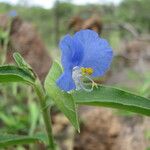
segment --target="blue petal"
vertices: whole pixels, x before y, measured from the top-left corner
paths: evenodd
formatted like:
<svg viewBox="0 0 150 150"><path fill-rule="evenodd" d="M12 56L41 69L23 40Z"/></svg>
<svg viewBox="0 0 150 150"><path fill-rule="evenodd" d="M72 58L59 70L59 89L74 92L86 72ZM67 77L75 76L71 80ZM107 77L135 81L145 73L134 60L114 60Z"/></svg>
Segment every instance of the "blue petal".
<svg viewBox="0 0 150 150"><path fill-rule="evenodd" d="M60 45L59 43L62 52L62 56L61 59L64 70L72 69L73 67L77 66L81 63L83 56L83 47L80 41L77 39L72 38L70 35L66 35L60 42Z"/></svg>
<svg viewBox="0 0 150 150"><path fill-rule="evenodd" d="M87 29L85 30L80 30L80 31L75 33L74 38L79 39L77 40L81 41L82 45L85 45L86 43L86 45L94 41L99 38L99 37L98 33L92 30Z"/></svg>
<svg viewBox="0 0 150 150"><path fill-rule="evenodd" d="M59 46L62 52L61 54L62 56L61 57L61 61L63 66L65 70L72 67L71 58L73 52L71 48L70 50L70 46L72 42L72 37L69 35L67 35L60 41Z"/></svg>
<svg viewBox="0 0 150 150"><path fill-rule="evenodd" d="M72 78L72 72L71 71L67 71L63 73L56 82L56 83L59 87L61 89L65 91L69 91L75 89L76 87L74 82Z"/></svg>
<svg viewBox="0 0 150 150"><path fill-rule="evenodd" d="M95 31L89 30L84 30L77 32L74 36L74 38L79 40L82 44L84 49L84 56L82 61L80 65L82 67L88 67L92 68L94 72L93 72L92 76L95 77L102 76L108 69L111 63L113 55L112 50L107 41L99 37L97 33Z"/></svg>
<svg viewBox="0 0 150 150"><path fill-rule="evenodd" d="M66 35L60 42L60 46L62 53L61 59L64 70L64 72L59 78L57 81L57 85L63 90L65 91L69 91L75 89L75 84L72 78L72 71L73 67L77 66L82 62L83 56L83 51L84 53L83 47L80 41L77 39L72 38L70 35Z"/></svg>

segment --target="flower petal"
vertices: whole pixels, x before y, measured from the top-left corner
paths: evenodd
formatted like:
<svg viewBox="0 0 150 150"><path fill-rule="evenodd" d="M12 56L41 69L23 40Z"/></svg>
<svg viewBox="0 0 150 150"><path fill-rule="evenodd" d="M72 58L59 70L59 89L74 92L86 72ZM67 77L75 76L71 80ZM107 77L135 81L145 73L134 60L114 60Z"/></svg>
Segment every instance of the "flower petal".
<svg viewBox="0 0 150 150"><path fill-rule="evenodd" d="M99 37L97 33L95 31L89 30L82 30L78 32L72 37L70 35L66 35L60 42L60 47L62 51L62 64L64 69L64 73L61 75L57 81L57 85L63 90L65 91L69 91L75 89L76 87L74 80L72 77L72 72L74 67L78 66L80 69L80 67L91 68L93 69L93 72L92 77L102 76L107 70L109 67L111 63L113 55L112 50L107 41Z"/></svg>
<svg viewBox="0 0 150 150"><path fill-rule="evenodd" d="M99 37L98 33L92 30L87 29L85 30L80 30L80 31L75 33L74 38L79 40L80 42L81 40L82 45L86 44L86 45L94 41L99 38Z"/></svg>
<svg viewBox="0 0 150 150"><path fill-rule="evenodd" d="M73 52L71 48L70 50L70 46L72 42L72 37L69 35L67 35L60 41L59 46L62 52L61 55L61 61L64 68L64 70L69 68L72 67L71 56L72 58L72 54Z"/></svg>
<svg viewBox="0 0 150 150"><path fill-rule="evenodd" d="M62 52L62 56L61 58L63 59L61 59L63 67L64 67L64 70L72 69L74 67L79 65L79 63L81 63L83 56L83 47L81 43L77 38L77 40L72 38L70 35L66 35L60 42L59 46L60 46Z"/></svg>
<svg viewBox="0 0 150 150"><path fill-rule="evenodd" d="M74 37L75 38L81 41L82 45L84 45L84 55L82 63L79 65L82 67L88 67L92 68L94 72L93 71L92 77L96 77L104 75L104 74L108 69L111 63L113 55L112 50L108 43L105 39L100 38L96 32L91 30L83 30L81 31L76 33Z"/></svg>
<svg viewBox="0 0 150 150"><path fill-rule="evenodd" d="M56 83L59 87L61 89L65 91L69 91L75 89L76 87L74 82L72 78L72 72L71 71L67 71L63 73L56 82Z"/></svg>

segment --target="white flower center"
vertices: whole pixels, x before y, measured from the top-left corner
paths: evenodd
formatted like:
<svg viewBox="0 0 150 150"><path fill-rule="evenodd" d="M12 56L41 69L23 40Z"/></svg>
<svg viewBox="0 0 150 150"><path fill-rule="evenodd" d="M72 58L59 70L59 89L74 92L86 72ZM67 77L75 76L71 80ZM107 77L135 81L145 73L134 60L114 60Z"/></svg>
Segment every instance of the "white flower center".
<svg viewBox="0 0 150 150"><path fill-rule="evenodd" d="M89 75L90 74L85 74L85 71L83 74L83 69L87 69L85 68L81 68L77 66L73 68L72 73L72 77L74 81L76 86L76 90L81 90L82 89L88 92L91 92L93 89L95 85L97 88L97 85ZM91 88L87 88L86 85L86 83L84 83L84 79L87 79L92 82L92 87Z"/></svg>

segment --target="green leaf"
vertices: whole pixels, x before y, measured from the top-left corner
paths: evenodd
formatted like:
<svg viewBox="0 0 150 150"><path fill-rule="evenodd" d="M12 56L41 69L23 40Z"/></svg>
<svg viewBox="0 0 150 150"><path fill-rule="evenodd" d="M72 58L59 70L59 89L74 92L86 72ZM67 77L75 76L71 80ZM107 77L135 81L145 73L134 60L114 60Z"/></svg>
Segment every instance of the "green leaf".
<svg viewBox="0 0 150 150"><path fill-rule="evenodd" d="M36 76L31 67L24 59L18 52L15 52L13 55L15 61L20 68L22 68L28 72L35 78L36 78Z"/></svg>
<svg viewBox="0 0 150 150"><path fill-rule="evenodd" d="M27 64L23 57L17 52L16 51L13 55L13 56L15 60L15 61L19 67L23 67L24 69L24 67L29 68L31 68L29 64Z"/></svg>
<svg viewBox="0 0 150 150"><path fill-rule="evenodd" d="M122 109L133 112L139 113L141 114L150 116L150 100L146 98L130 93L122 90L111 87L103 86L99 86L96 90L96 88L91 92L79 91L72 94L74 99L77 104L84 105L102 106L114 108Z"/></svg>
<svg viewBox="0 0 150 150"><path fill-rule="evenodd" d="M31 124L30 122L31 126L29 131L29 135L32 135L34 132L36 128L36 127L39 117L40 112L38 108L37 103L33 102L35 101L30 101L29 107L30 115L30 120Z"/></svg>
<svg viewBox="0 0 150 150"><path fill-rule="evenodd" d="M65 115L70 121L77 130L79 131L79 126L78 119L76 111L76 107L73 99L71 95L66 92L61 91L56 84L56 81L61 74L62 72L62 70L60 66L57 62L54 62L51 69L46 78L45 83L45 89L48 95L52 98L54 102L57 106Z"/></svg>
<svg viewBox="0 0 150 150"><path fill-rule="evenodd" d="M38 137L30 136L23 136L19 135L5 134L0 134L0 148L5 147L16 145L21 144L27 144L31 143L40 142L40 141L44 142L42 138L39 136L40 137L36 136Z"/></svg>
<svg viewBox="0 0 150 150"><path fill-rule="evenodd" d="M32 84L35 82L35 79L30 73L23 69L12 65L6 65L4 66L0 66L0 83L5 82L24 82Z"/></svg>

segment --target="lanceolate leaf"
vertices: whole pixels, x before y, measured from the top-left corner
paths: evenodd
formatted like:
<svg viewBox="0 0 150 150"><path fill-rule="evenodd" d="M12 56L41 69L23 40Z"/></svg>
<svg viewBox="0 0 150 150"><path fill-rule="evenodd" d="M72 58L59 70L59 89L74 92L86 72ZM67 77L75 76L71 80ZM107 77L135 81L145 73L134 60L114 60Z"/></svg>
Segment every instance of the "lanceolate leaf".
<svg viewBox="0 0 150 150"><path fill-rule="evenodd" d="M22 57L18 52L15 52L13 55L13 56L15 60L15 61L19 67L30 67L31 68L25 61Z"/></svg>
<svg viewBox="0 0 150 150"><path fill-rule="evenodd" d="M42 142L40 141L44 142L42 138L38 137L30 136L13 135L9 134L0 134L0 148L11 146L21 144L26 144L38 142Z"/></svg>
<svg viewBox="0 0 150 150"><path fill-rule="evenodd" d="M24 69L24 70L28 72L35 78L36 76L31 67L24 59L18 52L15 52L13 55L15 61L19 67Z"/></svg>
<svg viewBox="0 0 150 150"><path fill-rule="evenodd" d="M111 87L103 86L99 86L96 90L96 87L92 92L88 92L80 91L74 93L73 96L74 99L77 104L84 105L102 106L115 108L122 109L133 112L139 113L141 114L150 116L150 100L146 98L130 93L122 90Z"/></svg>
<svg viewBox="0 0 150 150"><path fill-rule="evenodd" d="M56 81L61 74L62 72L62 70L59 64L55 62L54 62L52 67L49 73L46 78L45 83L45 88L48 95L52 98L54 102L57 106L66 116L77 130L79 130L78 117L77 119L76 107L73 99L71 95L72 94L69 94L65 92L63 92L57 87L56 82Z"/></svg>
<svg viewBox="0 0 150 150"><path fill-rule="evenodd" d="M24 82L32 84L34 83L35 79L30 73L23 69L12 65L7 65L5 66L0 66L0 83L5 82Z"/></svg>

